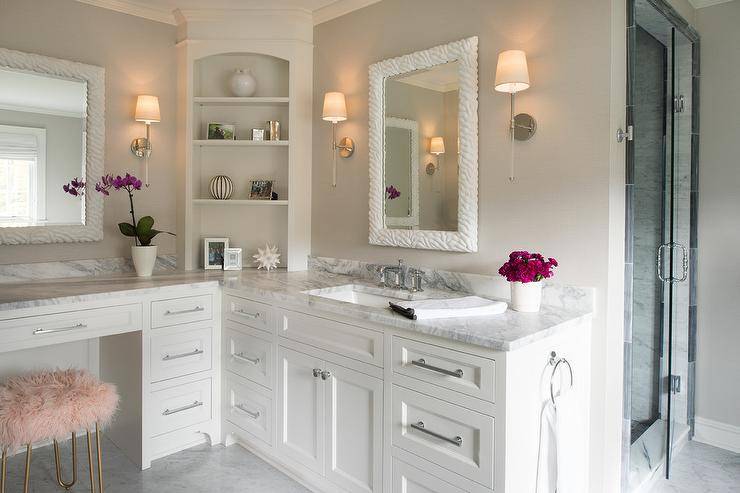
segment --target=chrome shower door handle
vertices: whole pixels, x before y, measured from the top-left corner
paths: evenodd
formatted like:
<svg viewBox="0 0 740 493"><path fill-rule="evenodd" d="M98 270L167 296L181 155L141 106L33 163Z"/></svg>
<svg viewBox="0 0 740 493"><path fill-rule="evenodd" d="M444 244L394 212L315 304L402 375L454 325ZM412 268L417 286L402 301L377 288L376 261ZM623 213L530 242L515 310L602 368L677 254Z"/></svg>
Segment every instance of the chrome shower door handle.
<svg viewBox="0 0 740 493"><path fill-rule="evenodd" d="M688 250L684 244L678 243L674 243L673 246L681 249L682 253L682 274L680 278L675 278L671 280L674 282L683 282L687 280L689 268L689 255Z"/></svg>
<svg viewBox="0 0 740 493"><path fill-rule="evenodd" d="M675 283L687 281L689 267L689 258L688 250L685 245L675 242L665 243L659 246L657 253L656 261L657 277L663 282ZM663 275L664 263L663 253L666 248L672 251L676 248L682 249L682 273L680 278L678 278L671 276L666 277Z"/></svg>
<svg viewBox="0 0 740 493"><path fill-rule="evenodd" d="M656 266L657 276L661 282L671 282L671 278L666 279L663 275L663 267L664 269L663 260L663 250L666 248L670 248L670 243L665 243L660 245L657 251L656 262Z"/></svg>

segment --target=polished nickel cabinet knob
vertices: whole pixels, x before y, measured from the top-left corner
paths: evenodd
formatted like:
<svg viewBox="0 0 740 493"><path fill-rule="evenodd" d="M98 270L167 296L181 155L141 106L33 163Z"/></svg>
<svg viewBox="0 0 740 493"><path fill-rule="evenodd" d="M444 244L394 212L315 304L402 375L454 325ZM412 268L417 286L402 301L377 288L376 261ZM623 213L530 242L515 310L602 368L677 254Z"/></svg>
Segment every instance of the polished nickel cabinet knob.
<svg viewBox="0 0 740 493"><path fill-rule="evenodd" d="M326 380L330 378L331 376L331 371L327 370L321 372L321 376L322 380Z"/></svg>

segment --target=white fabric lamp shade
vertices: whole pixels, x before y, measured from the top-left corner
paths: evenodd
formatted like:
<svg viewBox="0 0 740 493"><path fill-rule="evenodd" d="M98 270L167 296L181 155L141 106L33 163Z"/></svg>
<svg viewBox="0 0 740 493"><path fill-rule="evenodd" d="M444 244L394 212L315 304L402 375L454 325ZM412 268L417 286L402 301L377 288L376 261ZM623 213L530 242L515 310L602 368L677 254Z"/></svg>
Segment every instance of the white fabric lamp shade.
<svg viewBox="0 0 740 493"><path fill-rule="evenodd" d="M445 147L443 137L437 136L431 138L430 145L430 153L437 155L445 153Z"/></svg>
<svg viewBox="0 0 740 493"><path fill-rule="evenodd" d="M525 52L520 50L510 50L499 53L495 79L495 90L501 92L515 93L526 89L530 87L530 83Z"/></svg>
<svg viewBox="0 0 740 493"><path fill-rule="evenodd" d="M339 92L325 92L322 116L323 120L332 122L334 123L347 120L347 114L345 97L343 93Z"/></svg>
<svg viewBox="0 0 740 493"><path fill-rule="evenodd" d="M137 121L144 122L148 124L153 123L157 123L161 121L160 111L158 97L147 95L139 95L137 101L135 119Z"/></svg>

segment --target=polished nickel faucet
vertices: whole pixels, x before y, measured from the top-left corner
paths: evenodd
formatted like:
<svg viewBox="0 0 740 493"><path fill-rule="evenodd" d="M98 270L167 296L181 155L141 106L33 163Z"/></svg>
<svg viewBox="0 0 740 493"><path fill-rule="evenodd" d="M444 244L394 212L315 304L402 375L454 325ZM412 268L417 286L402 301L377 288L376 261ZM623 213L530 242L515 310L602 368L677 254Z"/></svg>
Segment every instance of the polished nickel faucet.
<svg viewBox="0 0 740 493"><path fill-rule="evenodd" d="M380 284L384 287L407 290L411 292L418 292L423 291L422 286L423 272L418 269L407 267L403 259L399 259L397 265L383 266L378 269L380 276ZM407 286L406 281L409 276L411 280L411 287Z"/></svg>

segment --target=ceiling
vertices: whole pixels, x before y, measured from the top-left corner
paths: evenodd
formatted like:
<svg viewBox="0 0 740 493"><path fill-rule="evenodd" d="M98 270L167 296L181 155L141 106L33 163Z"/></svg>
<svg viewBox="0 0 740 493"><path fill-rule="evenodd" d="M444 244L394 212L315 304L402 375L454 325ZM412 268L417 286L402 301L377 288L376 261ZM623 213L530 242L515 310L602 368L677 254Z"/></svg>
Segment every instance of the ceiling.
<svg viewBox="0 0 740 493"><path fill-rule="evenodd" d="M219 10L223 9L234 10L269 9L297 9L313 14L316 25L377 2L381 0L76 0L80 2L170 24L176 24L173 12L177 10Z"/></svg>
<svg viewBox="0 0 740 493"><path fill-rule="evenodd" d="M80 81L70 80L32 73L0 68L0 85L4 90L0 92L0 109L53 115L77 118L84 117L86 111L87 91L87 85Z"/></svg>

